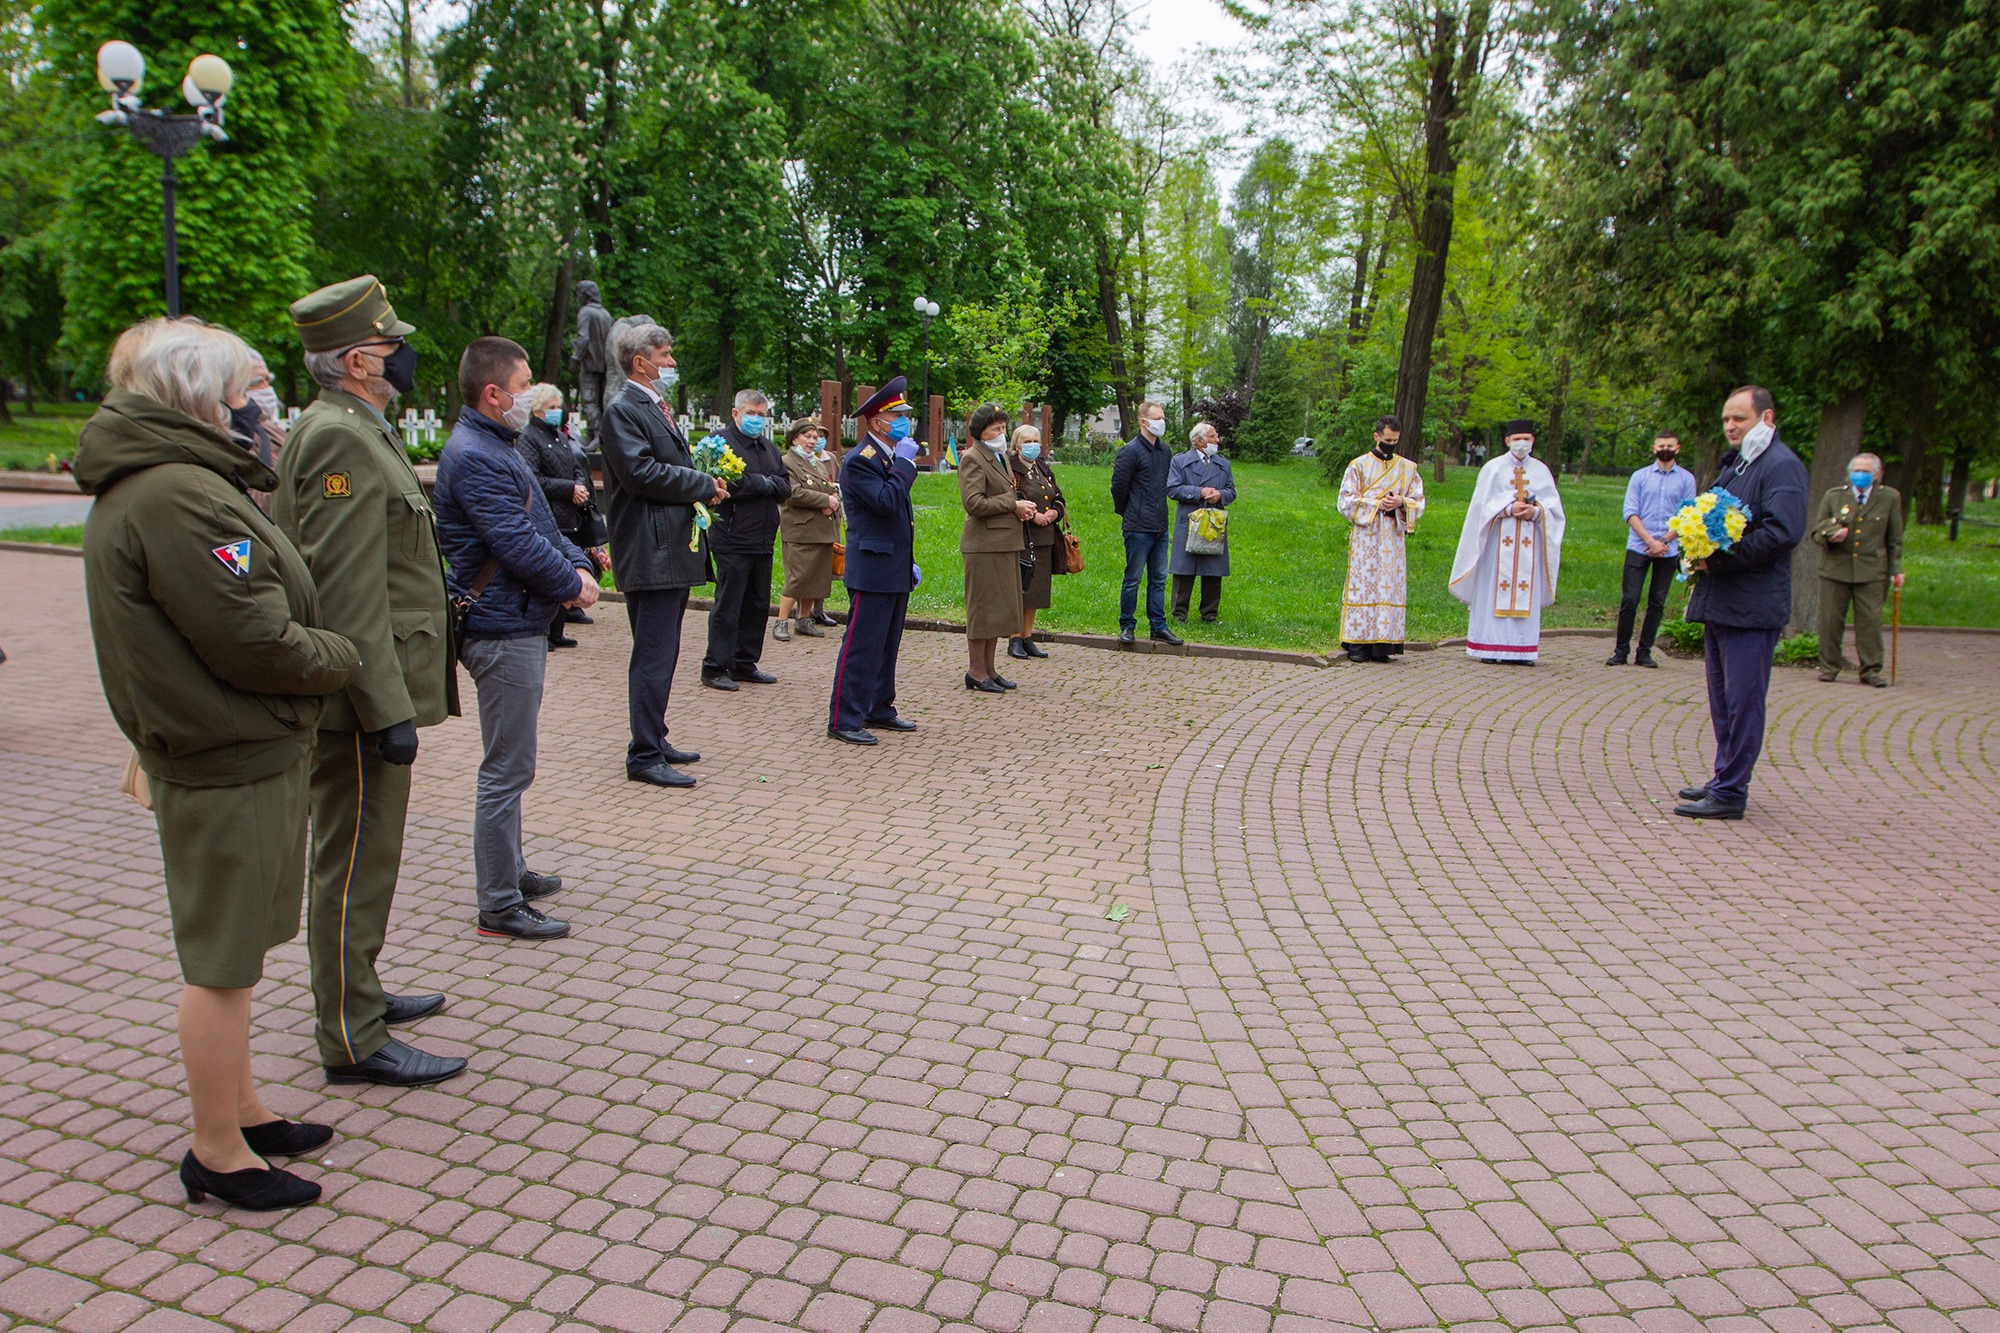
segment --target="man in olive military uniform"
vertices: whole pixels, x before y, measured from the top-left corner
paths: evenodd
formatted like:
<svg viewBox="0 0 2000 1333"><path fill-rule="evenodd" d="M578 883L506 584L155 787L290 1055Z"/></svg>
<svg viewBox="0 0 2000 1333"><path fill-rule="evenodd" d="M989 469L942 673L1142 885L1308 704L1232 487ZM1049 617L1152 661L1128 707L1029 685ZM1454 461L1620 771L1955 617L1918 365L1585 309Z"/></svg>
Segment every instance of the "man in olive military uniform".
<svg viewBox="0 0 2000 1333"><path fill-rule="evenodd" d="M413 390L416 352L405 339L415 328L398 319L380 282L366 275L313 292L289 308L305 350L304 365L322 390L290 432L281 454L272 514L305 558L318 588L325 626L354 641L362 661L347 689L331 698L320 722L312 774L312 836L308 933L319 1052L330 1082L410 1086L435 1082L463 1071L465 1060L429 1055L389 1036L387 1024L418 1019L443 1007L443 996L385 997L375 971L397 883L418 728L438 724L454 709L444 573L430 504L386 413L396 398Z"/></svg>
<svg viewBox="0 0 2000 1333"><path fill-rule="evenodd" d="M1850 461L1848 483L1825 492L1810 537L1820 548L1819 680L1827 683L1837 680L1843 664L1842 643L1848 604L1853 606L1855 644L1862 684L1880 688L1889 685L1883 674L1882 609L1886 587L1902 588L1903 499L1895 489L1880 484L1882 465L1878 456L1864 452Z"/></svg>

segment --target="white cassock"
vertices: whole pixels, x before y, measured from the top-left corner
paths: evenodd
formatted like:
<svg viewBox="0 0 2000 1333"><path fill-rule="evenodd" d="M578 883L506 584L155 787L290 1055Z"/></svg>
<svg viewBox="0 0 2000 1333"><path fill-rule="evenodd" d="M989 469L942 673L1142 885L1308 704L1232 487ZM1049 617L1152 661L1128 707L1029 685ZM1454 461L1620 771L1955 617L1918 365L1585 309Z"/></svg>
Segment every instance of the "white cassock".
<svg viewBox="0 0 2000 1333"><path fill-rule="evenodd" d="M1385 462L1371 451L1351 461L1344 474L1337 501L1338 512L1352 524L1340 627L1342 646L1388 644L1400 650L1406 638L1407 569L1406 540L1424 510L1422 477L1414 464L1398 455ZM1407 503L1399 509L1383 513L1379 501L1390 493L1405 497Z"/></svg>
<svg viewBox="0 0 2000 1333"><path fill-rule="evenodd" d="M1538 656L1541 610L1555 599L1565 518L1553 475L1545 464L1531 456L1517 462L1509 452L1483 465L1465 520L1451 577L1450 592L1470 606L1467 652L1473 658L1533 662ZM1510 517L1506 510L1522 497L1542 506L1533 520Z"/></svg>

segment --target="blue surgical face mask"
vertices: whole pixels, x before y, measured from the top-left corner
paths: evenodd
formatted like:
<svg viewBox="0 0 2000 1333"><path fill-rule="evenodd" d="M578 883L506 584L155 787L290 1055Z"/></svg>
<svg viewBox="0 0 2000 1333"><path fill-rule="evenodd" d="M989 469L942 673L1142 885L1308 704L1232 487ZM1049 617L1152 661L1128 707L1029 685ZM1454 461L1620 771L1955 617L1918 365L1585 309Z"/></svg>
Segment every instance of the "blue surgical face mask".
<svg viewBox="0 0 2000 1333"><path fill-rule="evenodd" d="M895 417L892 422L889 429L889 435L892 441L900 442L909 438L914 432L914 422L908 415Z"/></svg>
<svg viewBox="0 0 2000 1333"><path fill-rule="evenodd" d="M767 426L767 418L759 414L745 414L741 422L741 430L747 435L754 437L762 436Z"/></svg>
<svg viewBox="0 0 2000 1333"><path fill-rule="evenodd" d="M1028 442L1021 445L1020 452L1023 459L1032 462L1039 458L1041 451L1041 445L1037 442Z"/></svg>
<svg viewBox="0 0 2000 1333"><path fill-rule="evenodd" d="M1872 487L1875 480L1873 471L1857 470L1850 473L1850 481L1855 490L1866 490Z"/></svg>
<svg viewBox="0 0 2000 1333"><path fill-rule="evenodd" d="M561 408L547 410L542 414L544 422L552 426L560 426L562 423L563 413Z"/></svg>

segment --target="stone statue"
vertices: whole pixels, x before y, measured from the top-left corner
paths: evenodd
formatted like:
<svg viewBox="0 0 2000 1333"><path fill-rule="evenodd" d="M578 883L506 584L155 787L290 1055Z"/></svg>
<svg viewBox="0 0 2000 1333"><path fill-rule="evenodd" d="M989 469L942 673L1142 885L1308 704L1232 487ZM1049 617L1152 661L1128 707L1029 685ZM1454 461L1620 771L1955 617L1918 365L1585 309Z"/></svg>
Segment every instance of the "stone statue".
<svg viewBox="0 0 2000 1333"><path fill-rule="evenodd" d="M572 362L578 377L580 408L590 430L594 434L607 395L605 391L607 366L611 358L609 349L613 320L602 303L598 286L594 281L584 280L577 285L583 302L577 313L576 333L573 341Z"/></svg>

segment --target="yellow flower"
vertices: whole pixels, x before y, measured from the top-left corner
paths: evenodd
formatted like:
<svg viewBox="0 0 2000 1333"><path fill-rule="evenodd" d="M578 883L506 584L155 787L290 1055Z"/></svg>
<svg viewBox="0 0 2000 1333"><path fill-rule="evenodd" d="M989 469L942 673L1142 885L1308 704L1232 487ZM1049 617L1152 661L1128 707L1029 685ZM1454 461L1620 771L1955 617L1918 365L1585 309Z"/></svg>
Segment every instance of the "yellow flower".
<svg viewBox="0 0 2000 1333"><path fill-rule="evenodd" d="M1705 514L1713 510L1717 502L1714 492L1707 492L1698 497L1697 504L1699 512Z"/></svg>
<svg viewBox="0 0 2000 1333"><path fill-rule="evenodd" d="M1741 510L1732 509L1725 515L1725 528L1732 541L1741 538L1747 525L1747 520Z"/></svg>

